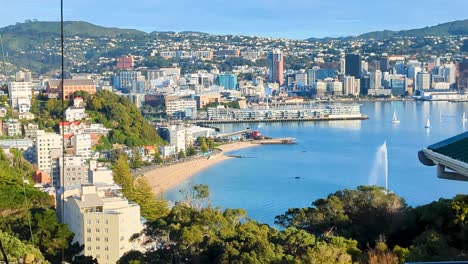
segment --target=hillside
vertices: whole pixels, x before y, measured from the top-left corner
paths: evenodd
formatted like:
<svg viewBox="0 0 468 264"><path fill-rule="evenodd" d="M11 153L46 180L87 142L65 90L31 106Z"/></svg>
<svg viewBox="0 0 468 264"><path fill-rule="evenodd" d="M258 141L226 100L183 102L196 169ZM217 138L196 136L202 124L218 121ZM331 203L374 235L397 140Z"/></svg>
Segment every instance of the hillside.
<svg viewBox="0 0 468 264"><path fill-rule="evenodd" d="M308 39L310 41L318 41L341 40L349 40L354 38L367 39L385 39L395 37L401 37L410 36L414 37L435 36L445 36L464 35L468 35L468 19L462 20L444 23L433 26L428 26L424 28L396 31L386 30L370 32L353 37L352 36L335 38L321 38L323 39L313 37Z"/></svg>
<svg viewBox="0 0 468 264"><path fill-rule="evenodd" d="M104 27L81 21L64 21L64 32L66 36L102 37L115 37L129 35L138 35L145 36L147 33L133 29L123 29L111 27ZM20 23L2 28L0 28L0 34L29 35L29 34L40 35L51 35L60 36L60 22L55 22L29 21L24 23Z"/></svg>
<svg viewBox="0 0 468 264"><path fill-rule="evenodd" d="M99 91L96 95L92 96L83 92L78 92L78 94L84 97L86 101L86 109L93 121L101 123L106 127L112 129L109 136L109 141L113 144L117 143L129 146L158 145L162 145L164 142L158 135L155 128L150 126L150 125L143 117L139 109L127 99L123 97L107 91Z"/></svg>

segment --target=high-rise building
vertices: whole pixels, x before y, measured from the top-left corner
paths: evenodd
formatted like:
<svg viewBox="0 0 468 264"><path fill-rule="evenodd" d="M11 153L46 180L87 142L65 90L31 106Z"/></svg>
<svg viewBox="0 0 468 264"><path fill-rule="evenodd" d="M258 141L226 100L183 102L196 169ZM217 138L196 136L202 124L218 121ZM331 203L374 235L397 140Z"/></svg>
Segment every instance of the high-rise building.
<svg viewBox="0 0 468 264"><path fill-rule="evenodd" d="M442 67L442 75L444 76L445 82L449 83L450 87L451 88L455 88L456 82L456 66L453 64L447 64Z"/></svg>
<svg viewBox="0 0 468 264"><path fill-rule="evenodd" d="M370 88L370 80L369 76L364 76L360 78L360 95L368 95L368 91Z"/></svg>
<svg viewBox="0 0 468 264"><path fill-rule="evenodd" d="M15 81L18 82L32 82L32 76L30 71L25 72L21 71L17 71L15 75Z"/></svg>
<svg viewBox="0 0 468 264"><path fill-rule="evenodd" d="M30 108L31 104L31 100L33 95L32 89L33 85L31 82L9 82L8 85L8 90L10 102L10 106L15 109L20 110L20 109L24 109L26 111L20 111L23 112L28 112Z"/></svg>
<svg viewBox="0 0 468 264"><path fill-rule="evenodd" d="M382 85L382 74L380 70L376 70L376 71L370 73L370 89L381 89Z"/></svg>
<svg viewBox="0 0 468 264"><path fill-rule="evenodd" d="M457 65L458 71L458 82L457 80L458 86L458 90L468 90L468 60L464 60L466 61L461 62Z"/></svg>
<svg viewBox="0 0 468 264"><path fill-rule="evenodd" d="M383 72L388 72L390 68L390 61L389 57L385 55L386 56L382 56L380 60L380 71Z"/></svg>
<svg viewBox="0 0 468 264"><path fill-rule="evenodd" d="M52 176L53 180L53 185L57 186L61 183L59 178L60 174L58 163L59 165L59 158L63 155L62 146L62 137L60 134L50 133L46 133L42 130L38 130L36 133L36 157L37 165L38 169Z"/></svg>
<svg viewBox="0 0 468 264"><path fill-rule="evenodd" d="M143 228L140 217L140 207L138 204L129 202L122 194L113 188L108 187L104 189L91 185L82 185L79 190L71 190L67 192L75 191L74 195L65 195L64 202L64 217L63 221L74 234L74 242L84 245L83 254L97 259L99 263L106 264L117 263L120 257L125 253L133 249L139 249L137 242L132 242L131 237L135 234L140 233Z"/></svg>
<svg viewBox="0 0 468 264"><path fill-rule="evenodd" d="M338 81L332 81L327 83L327 88L328 92L334 95L335 96L339 96L343 95L343 83Z"/></svg>
<svg viewBox="0 0 468 264"><path fill-rule="evenodd" d="M361 56L358 54L347 54L345 57L345 74L353 77L358 78L361 76L361 69L362 71L361 64Z"/></svg>
<svg viewBox="0 0 468 264"><path fill-rule="evenodd" d="M427 90L431 88L431 74L427 72L419 72L417 75L416 80L415 90Z"/></svg>
<svg viewBox="0 0 468 264"><path fill-rule="evenodd" d="M282 86L284 82L284 72L283 74L284 60L283 55L280 50L274 50L268 54L269 68L269 81L275 83L279 83L280 86Z"/></svg>
<svg viewBox="0 0 468 264"><path fill-rule="evenodd" d="M91 150L92 144L91 135L89 134L80 134L78 133L73 136L74 153L77 157L78 156L86 158L90 158L91 156Z"/></svg>
<svg viewBox="0 0 468 264"><path fill-rule="evenodd" d="M145 77L138 71L121 71L119 75L119 81L118 88L123 89L130 89L139 81L145 81Z"/></svg>
<svg viewBox="0 0 468 264"><path fill-rule="evenodd" d="M85 163L85 158L76 156L67 156L59 158L59 162L61 169L61 173L63 181L62 186L66 187L69 186L75 186L88 183L88 167Z"/></svg>
<svg viewBox="0 0 468 264"><path fill-rule="evenodd" d="M343 82L343 94L346 95L353 95L355 91L355 77L351 76L345 76Z"/></svg>
<svg viewBox="0 0 468 264"><path fill-rule="evenodd" d="M230 90L234 90L237 89L237 75L233 74L223 73L218 76L218 84L226 89Z"/></svg>

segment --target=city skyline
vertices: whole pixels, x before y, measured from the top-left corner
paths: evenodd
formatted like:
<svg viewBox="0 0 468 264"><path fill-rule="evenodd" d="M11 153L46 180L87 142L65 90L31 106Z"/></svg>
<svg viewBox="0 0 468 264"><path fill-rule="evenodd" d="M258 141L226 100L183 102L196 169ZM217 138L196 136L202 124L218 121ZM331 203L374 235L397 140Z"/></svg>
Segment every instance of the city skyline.
<svg viewBox="0 0 468 264"><path fill-rule="evenodd" d="M277 0L266 1L262 0L250 1L240 0L234 5L217 1L199 1L195 2L182 0L167 2L142 0L133 5L120 0L112 2L113 6L88 0L82 1L64 1L64 17L66 21L74 20L85 21L108 27L131 28L147 32L156 31L198 31L215 34L249 35L302 39L313 37L332 37L357 35L373 31L386 30L401 30L426 27L456 20L467 19L465 11L468 7L468 2L461 0L452 0L449 6L442 0L418 1L407 1L399 0L388 2L375 2L368 0L363 0L358 4L343 0L323 1L313 1L297 0L287 6L281 1ZM0 28L30 19L37 19L43 21L57 21L59 17L59 2L47 0L39 2L32 0L23 1L20 6L16 1L8 0L2 5L4 10L10 10L0 18ZM382 12L391 12L392 16L381 16ZM410 10L405 13L400 10Z"/></svg>

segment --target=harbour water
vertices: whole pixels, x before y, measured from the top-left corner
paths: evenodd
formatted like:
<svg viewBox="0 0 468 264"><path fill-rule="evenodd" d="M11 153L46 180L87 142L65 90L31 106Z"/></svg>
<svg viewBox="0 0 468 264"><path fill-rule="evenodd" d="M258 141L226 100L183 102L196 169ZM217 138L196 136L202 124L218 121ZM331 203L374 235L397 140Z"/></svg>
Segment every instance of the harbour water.
<svg viewBox="0 0 468 264"><path fill-rule="evenodd" d="M213 166L192 178L187 182L167 192L167 197L172 200L180 199L179 190L187 187L188 184L207 184L210 189L212 205L224 208L241 208L246 209L249 217L263 223L273 224L275 216L285 212L288 208L309 206L313 201L341 189L351 188L376 182L381 186L385 185L384 169L377 177L373 174L378 149L386 142L388 155L388 189L403 197L410 206L425 204L443 197L450 198L459 193L468 193L468 183L437 179L435 168L422 165L417 158L417 152L424 147L468 130L468 124L462 121L463 112L468 112L468 103L395 101L396 102L363 102L362 113L369 116L369 120L308 122L229 124L217 125L225 132L238 130L248 127L259 130L266 135L276 137L295 137L298 145L265 145L237 151L230 153L247 158L231 159ZM401 123L391 122L395 111ZM425 129L426 119L430 119L431 129Z"/></svg>

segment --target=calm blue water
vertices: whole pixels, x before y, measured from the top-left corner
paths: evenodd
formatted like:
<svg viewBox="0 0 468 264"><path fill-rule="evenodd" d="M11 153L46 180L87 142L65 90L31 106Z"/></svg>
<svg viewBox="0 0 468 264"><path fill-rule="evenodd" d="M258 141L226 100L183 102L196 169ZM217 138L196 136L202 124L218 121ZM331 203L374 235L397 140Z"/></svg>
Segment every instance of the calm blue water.
<svg viewBox="0 0 468 264"><path fill-rule="evenodd" d="M297 139L297 145L276 145L262 146L231 152L235 154L253 158L232 159L211 167L180 186L169 191L166 196L173 201L181 198L178 191L189 183L209 185L213 205L225 208L246 208L249 217L261 222L272 224L275 216L285 212L288 208L309 206L311 202L339 190L368 184L378 148L386 141L388 146L389 168L389 189L401 196L412 206L428 203L441 197L449 198L459 193L468 193L468 183L443 180L436 177L435 167L426 167L417 160L417 152L424 147L465 131L468 124L464 125L461 119L463 111L468 112L468 103L430 102L372 102L363 104L362 112L370 116L370 120L356 121L238 124L220 125L224 131L234 131L248 127L257 128L265 135L276 137L293 137ZM395 110L401 123L396 125L390 121ZM427 131L424 127L428 117L433 128ZM384 176L378 180L378 185L384 185ZM293 179L297 176L302 178Z"/></svg>

